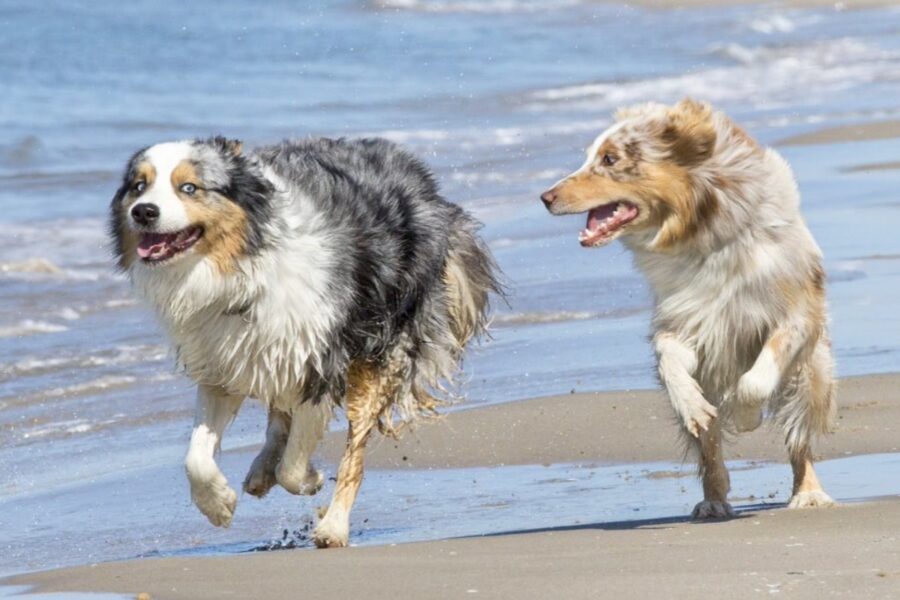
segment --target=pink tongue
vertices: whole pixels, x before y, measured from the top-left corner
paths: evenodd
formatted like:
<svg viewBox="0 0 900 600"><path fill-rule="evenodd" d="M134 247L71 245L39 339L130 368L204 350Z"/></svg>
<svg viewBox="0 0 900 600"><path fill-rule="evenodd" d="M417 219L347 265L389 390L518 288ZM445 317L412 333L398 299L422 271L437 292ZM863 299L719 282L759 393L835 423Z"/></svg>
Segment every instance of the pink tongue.
<svg viewBox="0 0 900 600"><path fill-rule="evenodd" d="M138 255L142 258L147 258L162 252L176 236L175 234L149 233L144 233L141 238L138 245L137 250Z"/></svg>
<svg viewBox="0 0 900 600"><path fill-rule="evenodd" d="M604 205L591 210L588 217L587 228L591 231L596 230L604 220L611 216L615 211L619 203L613 203L611 204Z"/></svg>

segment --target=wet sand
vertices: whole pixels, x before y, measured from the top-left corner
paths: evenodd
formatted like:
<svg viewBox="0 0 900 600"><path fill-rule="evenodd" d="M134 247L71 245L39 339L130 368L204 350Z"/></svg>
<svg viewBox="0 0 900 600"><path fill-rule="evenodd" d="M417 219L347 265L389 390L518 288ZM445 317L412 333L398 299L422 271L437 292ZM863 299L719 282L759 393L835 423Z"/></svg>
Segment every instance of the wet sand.
<svg viewBox="0 0 900 600"><path fill-rule="evenodd" d="M256 598L363 598L393 600L399 598L755 598L772 594L792 598L852 597L857 598L895 598L900 590L900 501L881 501L814 511L769 510L743 513L733 521L702 524L666 521L614 523L564 530L525 532L499 536L332 551L283 552L220 558L161 559L99 565L25 578L47 590L114 590L133 593L148 592L153 599Z"/></svg>
<svg viewBox="0 0 900 600"><path fill-rule="evenodd" d="M893 497L875 501L809 512L750 508L730 522L692 524L683 519L619 522L442 541L328 551L295 551L220 557L177 557L101 564L21 576L3 583L37 585L41 591L105 591L135 594L146 591L154 598L236 598L348 597L359 594L369 598L430 597L645 597L665 591L666 597L720 597L724 589L732 599L786 591L791 599L843 594L871 598L900 595L900 501ZM657 392L624 392L557 396L453 413L397 443L384 441L371 453L371 467L408 465L423 468L594 460L628 462L675 458L678 452L676 431L663 396ZM841 381L838 431L816 446L823 458L862 453L896 452L900 443L900 374L862 376ZM783 451L776 433L762 431L743 437L727 449L728 458L783 459ZM331 461L340 445L340 432L328 438L323 452Z"/></svg>
<svg viewBox="0 0 900 600"><path fill-rule="evenodd" d="M824 128L811 132L789 137L779 141L776 145L809 145L830 144L887 139L900 138L900 120L885 120Z"/></svg>
<svg viewBox="0 0 900 600"><path fill-rule="evenodd" d="M846 172L860 172L864 173L874 171L889 171L900 170L900 161L891 161L893 162L873 163L869 163L855 166L846 169Z"/></svg>

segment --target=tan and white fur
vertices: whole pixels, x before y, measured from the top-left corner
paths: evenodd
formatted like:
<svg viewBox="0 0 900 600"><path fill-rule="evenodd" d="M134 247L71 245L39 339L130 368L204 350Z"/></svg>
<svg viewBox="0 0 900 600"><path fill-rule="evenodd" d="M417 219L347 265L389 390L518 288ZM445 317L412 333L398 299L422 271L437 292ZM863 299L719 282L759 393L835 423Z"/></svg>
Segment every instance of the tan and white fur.
<svg viewBox="0 0 900 600"><path fill-rule="evenodd" d="M788 164L776 151L760 146L729 118L705 104L686 99L676 105L645 104L618 111L615 123L593 141L583 166L541 195L551 214L588 213L588 225L580 235L582 246L597 247L619 238L633 254L637 268L648 278L654 295L652 339L658 362L658 374L691 448L698 456L705 498L693 510L694 519L732 516L727 497L730 485L722 449L723 432L755 430L767 415L783 432L795 478L789 508L829 506L833 502L822 488L813 469L811 444L815 435L830 430L835 412L833 362L828 330L822 254L801 217L799 192Z"/></svg>

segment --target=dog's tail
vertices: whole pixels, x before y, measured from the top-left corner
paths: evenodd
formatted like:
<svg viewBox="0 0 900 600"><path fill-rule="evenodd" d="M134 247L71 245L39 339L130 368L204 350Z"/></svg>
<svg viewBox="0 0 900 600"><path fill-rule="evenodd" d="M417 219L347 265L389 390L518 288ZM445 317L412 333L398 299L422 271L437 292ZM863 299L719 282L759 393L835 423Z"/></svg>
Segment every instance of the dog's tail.
<svg viewBox="0 0 900 600"><path fill-rule="evenodd" d="M491 293L500 298L504 297L504 290L499 278L499 270L488 248L478 234L480 224L463 213L455 222L450 235L448 256L444 272L444 281L447 289L448 313L451 330L461 350L471 338L485 334L488 323L488 313Z"/></svg>
<svg viewBox="0 0 900 600"><path fill-rule="evenodd" d="M478 235L480 224L460 210L448 224L450 229L448 249L443 270L443 287L426 305L419 317L419 338L427 341L409 348L401 346L396 349L397 357L389 362L399 369L395 380L404 382L396 389L395 400L387 405L379 417L379 430L387 435L396 436L402 427L420 418L435 416L438 408L454 399L461 358L466 345L472 338L486 333L489 321L488 313L491 294L504 299L505 293L499 278L499 270L488 248Z"/></svg>

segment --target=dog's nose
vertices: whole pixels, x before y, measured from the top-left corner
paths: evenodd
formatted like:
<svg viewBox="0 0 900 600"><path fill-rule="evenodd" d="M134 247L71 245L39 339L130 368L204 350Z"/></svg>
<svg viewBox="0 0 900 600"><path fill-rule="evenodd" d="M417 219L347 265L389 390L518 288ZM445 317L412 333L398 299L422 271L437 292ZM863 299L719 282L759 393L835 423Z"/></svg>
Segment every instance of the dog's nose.
<svg viewBox="0 0 900 600"><path fill-rule="evenodd" d="M556 194L553 190L548 190L541 195L541 200L548 209L556 199Z"/></svg>
<svg viewBox="0 0 900 600"><path fill-rule="evenodd" d="M158 206L154 204L145 202L137 204L132 208L131 213L132 217L138 224L148 226L158 219L160 215L160 211Z"/></svg>

